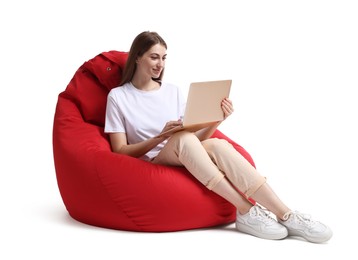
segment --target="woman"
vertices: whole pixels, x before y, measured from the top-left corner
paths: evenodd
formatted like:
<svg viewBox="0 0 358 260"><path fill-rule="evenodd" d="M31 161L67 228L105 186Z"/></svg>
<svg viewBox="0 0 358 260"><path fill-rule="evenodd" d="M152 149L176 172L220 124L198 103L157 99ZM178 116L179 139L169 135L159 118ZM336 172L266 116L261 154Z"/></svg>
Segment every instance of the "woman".
<svg viewBox="0 0 358 260"><path fill-rule="evenodd" d="M130 50L120 86L112 89L108 95L105 126L105 132L109 134L112 151L118 153L140 158L155 164L178 166L183 166L206 187L232 203L237 209L236 227L238 231L266 239L282 239L289 235L300 236L311 242L321 243L330 240L332 233L329 227L302 214L289 208L284 204L267 183L265 178L259 174L253 166L244 159L227 141L214 138L210 138L220 123L203 129L194 133L183 131L172 134L160 134L181 124L180 118L184 113L185 101L178 87L162 81L165 65L167 46L165 42L157 33L147 31L138 35L133 42ZM231 99L225 98L222 102L222 108L225 120L234 111ZM256 201L256 205L250 204L249 197ZM273 218L270 210L278 219Z"/></svg>

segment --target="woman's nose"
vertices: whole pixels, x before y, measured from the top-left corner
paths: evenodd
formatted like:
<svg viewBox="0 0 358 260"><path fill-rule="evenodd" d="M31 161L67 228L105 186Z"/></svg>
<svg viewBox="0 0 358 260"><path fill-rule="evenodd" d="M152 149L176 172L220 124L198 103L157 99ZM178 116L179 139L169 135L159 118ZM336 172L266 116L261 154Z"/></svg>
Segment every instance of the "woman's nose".
<svg viewBox="0 0 358 260"><path fill-rule="evenodd" d="M158 63L159 68L160 67L164 67L165 61L161 59L160 59Z"/></svg>

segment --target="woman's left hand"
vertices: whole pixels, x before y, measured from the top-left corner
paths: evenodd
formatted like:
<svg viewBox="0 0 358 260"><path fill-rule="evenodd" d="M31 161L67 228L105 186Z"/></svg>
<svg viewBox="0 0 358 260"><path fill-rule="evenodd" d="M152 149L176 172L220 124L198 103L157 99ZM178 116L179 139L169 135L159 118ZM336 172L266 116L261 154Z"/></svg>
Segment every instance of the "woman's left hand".
<svg viewBox="0 0 358 260"><path fill-rule="evenodd" d="M221 105L224 115L224 120L234 112L234 110L233 105L231 100L227 98L224 98L222 101Z"/></svg>

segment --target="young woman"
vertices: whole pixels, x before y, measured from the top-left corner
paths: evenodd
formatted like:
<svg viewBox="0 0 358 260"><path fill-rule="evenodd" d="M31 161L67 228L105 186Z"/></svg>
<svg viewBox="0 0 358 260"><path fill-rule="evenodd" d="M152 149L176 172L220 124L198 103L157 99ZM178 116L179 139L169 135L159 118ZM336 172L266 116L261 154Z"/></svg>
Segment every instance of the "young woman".
<svg viewBox="0 0 358 260"><path fill-rule="evenodd" d="M270 187L264 177L260 175L252 165L225 140L210 138L220 123L203 129L194 133L183 131L168 135L160 135L164 132L181 124L180 118L184 113L185 101L178 87L162 81L165 65L167 46L165 42L157 33L145 31L139 34L134 40L131 47L120 86L112 89L108 95L106 113L105 132L109 134L113 152L124 154L159 164L177 166L183 166L204 185L233 204L237 209L236 227L238 231L266 239L282 239L289 235L300 236L311 242L319 243L327 241L331 238L332 232L330 228L320 222L313 220L297 211L293 211L285 205ZM234 112L232 101L226 98L222 102L222 108L225 119ZM247 198L253 198L258 204L252 205ZM271 211L277 218L271 217Z"/></svg>

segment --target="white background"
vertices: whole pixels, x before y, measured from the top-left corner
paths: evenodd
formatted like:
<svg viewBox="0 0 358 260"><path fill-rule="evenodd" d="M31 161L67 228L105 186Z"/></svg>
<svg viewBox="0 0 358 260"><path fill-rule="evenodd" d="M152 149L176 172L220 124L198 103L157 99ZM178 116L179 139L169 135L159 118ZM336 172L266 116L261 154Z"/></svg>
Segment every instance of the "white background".
<svg viewBox="0 0 358 260"><path fill-rule="evenodd" d="M287 1L210 1L136 1L132 0L122 1L65 1L1 1L0 8L1 137L0 189L1 259L217 259L231 258L308 259L340 258L356 259L357 210L356 205L357 146L358 28L358 10L356 1L319 1L315 0ZM133 38L143 30L157 31L168 43L168 56L165 80L180 85L185 92L191 81L233 78L232 98L236 111L219 129L247 149L254 159L259 170L282 198L291 208L300 210L330 225L334 232L333 238L326 244L313 244L297 239L286 239L282 241L268 241L235 232L232 225L212 229L166 233L135 233L93 227L79 223L69 217L62 202L57 186L52 155L52 124L58 94L64 90L78 67L84 62L101 52L111 50L128 51Z"/></svg>

